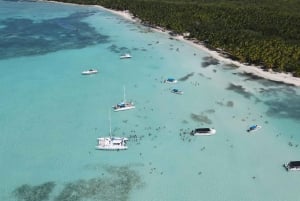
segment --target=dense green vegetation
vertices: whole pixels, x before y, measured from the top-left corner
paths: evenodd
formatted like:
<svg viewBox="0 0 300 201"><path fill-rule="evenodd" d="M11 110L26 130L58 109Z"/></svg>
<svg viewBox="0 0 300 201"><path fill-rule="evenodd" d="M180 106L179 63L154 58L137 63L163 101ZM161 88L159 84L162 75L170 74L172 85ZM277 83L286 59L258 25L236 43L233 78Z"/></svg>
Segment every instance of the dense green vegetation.
<svg viewBox="0 0 300 201"><path fill-rule="evenodd" d="M205 42L208 47L220 48L227 52L235 58L242 62L246 62L258 65L262 65L266 68L281 71L291 72L296 76L300 76L300 0L58 0L61 1L82 4L97 4L109 8L117 10L128 10L143 21L155 26L161 26L179 33L189 32L191 37Z"/></svg>

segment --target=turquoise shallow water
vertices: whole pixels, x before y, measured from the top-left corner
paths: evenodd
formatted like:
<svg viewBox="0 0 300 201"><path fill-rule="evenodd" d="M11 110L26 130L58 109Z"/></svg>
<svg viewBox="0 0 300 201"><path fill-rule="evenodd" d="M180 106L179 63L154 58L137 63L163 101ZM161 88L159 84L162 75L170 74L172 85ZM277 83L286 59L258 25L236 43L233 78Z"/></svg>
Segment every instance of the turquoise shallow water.
<svg viewBox="0 0 300 201"><path fill-rule="evenodd" d="M157 33L92 6L81 6L39 2L0 1L0 115L0 200L52 200L56 201L69 200L173 200L249 201L258 200L270 201L277 200L300 200L299 190L300 176L297 172L286 172L281 165L290 160L299 160L300 126L299 88L265 80L246 74L227 64L211 60L210 55L180 41L171 40L168 35ZM94 149L97 137L109 135L108 110L123 98L123 86L126 86L126 99L135 101L136 109L112 114L112 128L115 135L129 137L128 150L121 152L103 152ZM204 137L193 137L188 134L192 128L201 127L216 127L217 135ZM182 96L169 93L173 85L161 83L164 79L171 76L180 80L175 86L185 91ZM250 135L245 131L250 124L260 124L264 128ZM91 76L81 76L80 72L89 68L98 68L99 74ZM129 51L134 58L120 61L119 55Z"/></svg>

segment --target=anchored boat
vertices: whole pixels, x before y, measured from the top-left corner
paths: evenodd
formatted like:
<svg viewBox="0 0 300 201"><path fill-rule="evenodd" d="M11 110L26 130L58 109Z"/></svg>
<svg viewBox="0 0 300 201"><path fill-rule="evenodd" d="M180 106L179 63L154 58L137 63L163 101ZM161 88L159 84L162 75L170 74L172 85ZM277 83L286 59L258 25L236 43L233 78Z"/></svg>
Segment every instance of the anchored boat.
<svg viewBox="0 0 300 201"><path fill-rule="evenodd" d="M80 74L85 75L89 75L98 73L98 70L94 69L88 69L90 70L82 71L82 73Z"/></svg>
<svg viewBox="0 0 300 201"><path fill-rule="evenodd" d="M182 95L183 93L184 92L178 89L172 89L171 91L172 93Z"/></svg>
<svg viewBox="0 0 300 201"><path fill-rule="evenodd" d="M110 130L110 136L108 137L103 137L97 138L97 142L96 149L101 150L124 150L128 149L127 145L126 144L128 140L127 138L123 137L112 137L111 126L111 118L109 118Z"/></svg>
<svg viewBox="0 0 300 201"><path fill-rule="evenodd" d="M131 109L135 108L135 104L134 106L133 102L126 101L125 92L125 86L124 88L124 94L123 101L113 106L112 106L114 110L114 111L118 112L116 111L122 111Z"/></svg>
<svg viewBox="0 0 300 201"><path fill-rule="evenodd" d="M96 149L101 150L125 150L129 148L126 145L126 144L128 140L127 138L115 137L100 137L102 138L97 138L98 143L96 147Z"/></svg>
<svg viewBox="0 0 300 201"><path fill-rule="evenodd" d="M125 59L133 57L128 53L122 55L121 54L120 59Z"/></svg>
<svg viewBox="0 0 300 201"><path fill-rule="evenodd" d="M299 172L300 168L300 161L290 161L290 162L283 165L286 169L288 171L292 170L293 171L297 171L298 170Z"/></svg>
<svg viewBox="0 0 300 201"><path fill-rule="evenodd" d="M247 130L247 132L253 132L261 129L263 127L258 125L252 125L254 126L250 126Z"/></svg>
<svg viewBox="0 0 300 201"><path fill-rule="evenodd" d="M205 136L210 135L214 135L216 132L216 130L212 128L195 128L197 129L192 130L190 134L196 136L201 135Z"/></svg>
<svg viewBox="0 0 300 201"><path fill-rule="evenodd" d="M169 78L165 80L164 79L164 83L177 83L177 80L174 78Z"/></svg>

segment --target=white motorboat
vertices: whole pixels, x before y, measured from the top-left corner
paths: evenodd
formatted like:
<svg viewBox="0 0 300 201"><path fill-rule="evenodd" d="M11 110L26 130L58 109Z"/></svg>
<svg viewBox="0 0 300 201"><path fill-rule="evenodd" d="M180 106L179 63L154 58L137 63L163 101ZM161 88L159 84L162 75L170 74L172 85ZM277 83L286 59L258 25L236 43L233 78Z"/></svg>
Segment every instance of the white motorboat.
<svg viewBox="0 0 300 201"><path fill-rule="evenodd" d="M85 75L89 75L98 73L98 70L94 69L91 69L84 71L80 74Z"/></svg>
<svg viewBox="0 0 300 201"><path fill-rule="evenodd" d="M172 89L171 92L177 94L182 95L183 93L184 92L178 89Z"/></svg>
<svg viewBox="0 0 300 201"><path fill-rule="evenodd" d="M122 55L121 54L120 59L125 59L132 58L132 56L128 53Z"/></svg>
<svg viewBox="0 0 300 201"><path fill-rule="evenodd" d="M293 171L297 171L298 170L299 172L300 168L300 161L290 161L290 162L283 165L286 169L288 171L292 170Z"/></svg>
<svg viewBox="0 0 300 201"><path fill-rule="evenodd" d="M124 94L123 101L113 106L112 106L114 111L116 112L118 111L122 111L126 110L133 109L135 108L135 104L134 106L133 102L126 101L125 92L125 86L124 88Z"/></svg>
<svg viewBox="0 0 300 201"><path fill-rule="evenodd" d="M133 109L135 108L134 104L131 102L122 102L120 103L116 104L118 105L113 106L114 111L122 111L126 110Z"/></svg>
<svg viewBox="0 0 300 201"><path fill-rule="evenodd" d="M198 128L194 129L192 132L191 130L191 135L198 136L203 135L201 136L214 135L216 132L216 130L212 128Z"/></svg>
<svg viewBox="0 0 300 201"><path fill-rule="evenodd" d="M123 137L112 137L111 130L111 120L109 117L110 127L110 136L108 137L103 137L97 138L97 142L96 149L101 150L124 150L128 149L127 145L126 144L128 140L127 138Z"/></svg>
<svg viewBox="0 0 300 201"><path fill-rule="evenodd" d="M177 80L173 78L169 78L165 80L164 79L164 83L177 83Z"/></svg>
<svg viewBox="0 0 300 201"><path fill-rule="evenodd" d="M253 132L261 129L263 127L258 125L252 125L254 126L250 126L247 130L247 132Z"/></svg>

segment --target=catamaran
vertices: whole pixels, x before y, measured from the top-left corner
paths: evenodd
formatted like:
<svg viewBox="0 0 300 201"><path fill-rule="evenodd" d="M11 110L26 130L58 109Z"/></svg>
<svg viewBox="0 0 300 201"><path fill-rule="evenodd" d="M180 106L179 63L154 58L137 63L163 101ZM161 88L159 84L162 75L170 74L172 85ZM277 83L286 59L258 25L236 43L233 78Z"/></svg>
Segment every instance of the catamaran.
<svg viewBox="0 0 300 201"><path fill-rule="evenodd" d="M133 102L126 101L125 88L124 86L124 94L123 101L113 106L112 106L115 112L120 111L128 110L131 109L135 108L135 104L134 106Z"/></svg>
<svg viewBox="0 0 300 201"><path fill-rule="evenodd" d="M108 137L103 137L97 138L97 142L96 149L101 150L125 150L129 148L126 145L128 138L122 137L112 137L111 126L111 118L109 118L110 130L109 134L111 135Z"/></svg>

